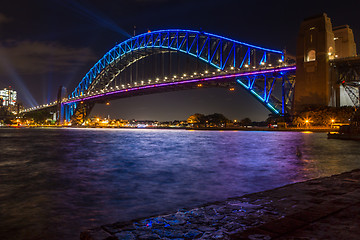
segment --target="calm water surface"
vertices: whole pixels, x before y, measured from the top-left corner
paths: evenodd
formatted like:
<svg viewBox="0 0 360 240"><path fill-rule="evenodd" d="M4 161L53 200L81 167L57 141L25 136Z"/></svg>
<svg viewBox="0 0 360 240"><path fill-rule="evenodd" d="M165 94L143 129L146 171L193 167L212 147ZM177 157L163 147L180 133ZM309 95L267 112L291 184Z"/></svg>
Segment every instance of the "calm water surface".
<svg viewBox="0 0 360 240"><path fill-rule="evenodd" d="M185 207L190 207L209 202L272 188L294 182L347 171L360 167L360 142L332 140L328 140L325 133L275 132L219 131L151 130L97 129L0 129L0 239L79 239L79 234L82 230L100 225L163 213ZM296 147L301 149L302 157L296 157Z"/></svg>

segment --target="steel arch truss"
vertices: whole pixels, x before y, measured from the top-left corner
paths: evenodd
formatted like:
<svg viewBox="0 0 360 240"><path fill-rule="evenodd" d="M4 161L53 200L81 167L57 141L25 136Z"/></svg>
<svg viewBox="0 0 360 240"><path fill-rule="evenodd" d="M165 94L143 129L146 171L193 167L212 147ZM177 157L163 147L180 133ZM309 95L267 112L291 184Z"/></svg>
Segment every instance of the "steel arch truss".
<svg viewBox="0 0 360 240"><path fill-rule="evenodd" d="M130 61L120 64L121 60L134 51L138 53L143 50L150 49L150 53L140 54L141 57L161 51L175 51L185 53L203 61L216 68L222 70L230 68L240 69L246 71L257 69L267 66L274 66L285 59L283 53L280 51L264 48L241 42L213 34L204 32L188 30L160 30L139 35L129 39L117 45L105 54L89 71L68 98L74 98L82 96L87 93L90 89L99 88L95 85L104 86L132 62Z"/></svg>
<svg viewBox="0 0 360 240"><path fill-rule="evenodd" d="M290 72L280 72L276 73L272 73L255 75L243 77L239 77L235 80L251 94L257 98L269 111L276 115L287 116L291 114L291 111L293 99L293 95L295 84L295 75Z"/></svg>
<svg viewBox="0 0 360 240"><path fill-rule="evenodd" d="M350 57L352 58L337 59L331 62L331 65L335 68L337 75L337 84L341 84L345 90L352 102L355 107L360 107L360 57Z"/></svg>

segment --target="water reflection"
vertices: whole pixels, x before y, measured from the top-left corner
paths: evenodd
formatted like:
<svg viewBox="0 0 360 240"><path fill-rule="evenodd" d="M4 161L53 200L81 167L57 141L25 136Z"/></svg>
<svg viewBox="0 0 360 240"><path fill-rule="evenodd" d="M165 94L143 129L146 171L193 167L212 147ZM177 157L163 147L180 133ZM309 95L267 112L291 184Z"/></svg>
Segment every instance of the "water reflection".
<svg viewBox="0 0 360 240"><path fill-rule="evenodd" d="M347 141L342 142L326 139L326 134L311 134L294 132L202 131L102 129L0 129L2 151L0 163L0 206L1 212L0 231L0 239L78 239L81 230L102 224L148 216L178 209L267 189L306 179L338 173L360 167L357 158L359 151L359 143ZM302 152L301 156L297 156L297 147Z"/></svg>

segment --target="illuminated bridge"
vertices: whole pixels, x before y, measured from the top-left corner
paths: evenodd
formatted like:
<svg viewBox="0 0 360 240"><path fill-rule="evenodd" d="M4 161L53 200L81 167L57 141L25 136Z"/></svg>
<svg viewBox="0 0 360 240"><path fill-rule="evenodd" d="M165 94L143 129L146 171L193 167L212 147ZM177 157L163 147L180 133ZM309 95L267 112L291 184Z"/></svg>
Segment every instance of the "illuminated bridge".
<svg viewBox="0 0 360 240"><path fill-rule="evenodd" d="M95 103L102 103L121 98L154 93L205 87L226 87L231 88L236 84L240 85L273 114L282 116L290 114L295 80L295 66L287 62L284 52L256 46L206 32L187 30L159 30L138 35L118 44L106 53L87 73L72 92L66 97L59 93L58 100L52 103L28 109L24 112L29 112L47 108L57 108L59 121L71 122L75 124L81 124L89 114Z"/></svg>

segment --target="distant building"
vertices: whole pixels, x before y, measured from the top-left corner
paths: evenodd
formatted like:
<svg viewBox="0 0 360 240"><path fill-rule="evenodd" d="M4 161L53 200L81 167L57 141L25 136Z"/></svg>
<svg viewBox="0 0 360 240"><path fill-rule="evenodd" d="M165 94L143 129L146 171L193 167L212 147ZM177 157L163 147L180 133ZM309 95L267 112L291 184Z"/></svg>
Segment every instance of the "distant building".
<svg viewBox="0 0 360 240"><path fill-rule="evenodd" d="M7 106L12 107L10 106L15 106L17 101L17 92L15 90L4 88L6 89L0 90L0 99L1 101L0 106Z"/></svg>

